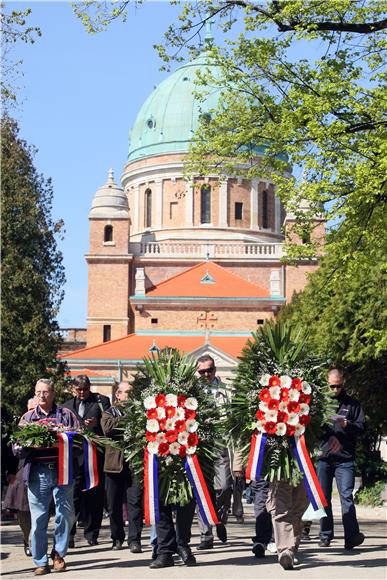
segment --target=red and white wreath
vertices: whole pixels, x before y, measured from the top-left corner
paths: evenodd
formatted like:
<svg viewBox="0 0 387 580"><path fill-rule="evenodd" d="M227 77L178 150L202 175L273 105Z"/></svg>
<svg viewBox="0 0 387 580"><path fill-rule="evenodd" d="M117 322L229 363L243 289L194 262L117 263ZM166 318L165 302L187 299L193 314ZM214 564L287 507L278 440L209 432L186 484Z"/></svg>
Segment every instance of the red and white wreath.
<svg viewBox="0 0 387 580"><path fill-rule="evenodd" d="M312 389L309 383L297 377L292 378L287 375L279 376L275 375L263 374L258 382L264 387L259 393L259 407L256 413L256 427L258 431L270 435L287 436L302 435L310 421L309 415Z"/></svg>
<svg viewBox="0 0 387 580"><path fill-rule="evenodd" d="M144 404L147 419L146 426L146 432L147 448L150 453L165 457L169 455L182 457L195 454L199 439L196 433L199 425L196 419L196 411L198 407L198 402L196 398L180 395L160 393L154 396L149 396L144 399Z"/></svg>

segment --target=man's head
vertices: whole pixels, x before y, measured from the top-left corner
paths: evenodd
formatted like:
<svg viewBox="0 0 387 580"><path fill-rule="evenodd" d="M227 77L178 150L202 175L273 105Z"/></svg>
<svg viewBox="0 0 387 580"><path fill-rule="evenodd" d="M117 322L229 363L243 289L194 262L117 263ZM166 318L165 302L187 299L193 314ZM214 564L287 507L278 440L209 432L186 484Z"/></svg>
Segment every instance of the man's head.
<svg viewBox="0 0 387 580"><path fill-rule="evenodd" d="M216 368L214 359L209 355L204 355L199 357L197 361L197 373L202 377L206 379L209 384L214 381L216 373Z"/></svg>
<svg viewBox="0 0 387 580"><path fill-rule="evenodd" d="M87 375L79 375L74 378L73 383L73 387L76 397L81 400L86 400L90 396L91 386L90 381Z"/></svg>
<svg viewBox="0 0 387 580"><path fill-rule="evenodd" d="M121 403L123 403L127 401L132 387L128 382L123 381L118 384L118 386L115 395L117 401Z"/></svg>
<svg viewBox="0 0 387 580"><path fill-rule="evenodd" d="M343 372L337 368L333 368L328 371L328 383L332 393L332 397L338 397L343 389L344 383L344 379Z"/></svg>
<svg viewBox="0 0 387 580"><path fill-rule="evenodd" d="M55 393L53 380L43 378L38 380L35 386L35 397L37 400L39 405L42 410L48 412L51 410L54 401Z"/></svg>

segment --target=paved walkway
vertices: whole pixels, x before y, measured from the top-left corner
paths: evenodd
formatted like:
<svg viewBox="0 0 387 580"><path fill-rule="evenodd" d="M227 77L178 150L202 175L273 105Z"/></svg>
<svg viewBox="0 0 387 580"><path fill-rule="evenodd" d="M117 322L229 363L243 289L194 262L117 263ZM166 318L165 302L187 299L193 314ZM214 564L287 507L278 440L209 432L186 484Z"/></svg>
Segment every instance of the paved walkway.
<svg viewBox="0 0 387 580"><path fill-rule="evenodd" d="M274 579L292 576L304 579L345 580L386 580L386 512L384 508L370 509L358 506L357 510L361 529L366 536L366 541L362 546L350 552L343 550L343 532L340 519L337 499L334 503L335 519L337 523L337 536L329 548L319 548L317 544L318 524L313 524L311 532L311 540L303 543L299 553L300 564L292 571L284 571L277 562L277 557L268 553L264 559L256 559L251 552L251 538L254 534L254 521L252 505L245 505L245 525L238 525L231 516L227 527L229 540L225 545L216 540L213 551L199 552L194 549L199 542L199 532L195 522L193 529L192 546L199 565L190 569L184 566L176 557L175 567L158 570L149 569L151 551L148 543L149 531L145 531L143 543L144 552L140 554L133 554L127 549L117 552L111 550L111 544L108 520L104 520L100 536L100 544L95 547L88 546L79 530L76 539L76 548L69 551L66 560L67 565L66 580L101 579L107 580L116 579L142 580L151 578L155 580L192 579L209 580L238 579ZM33 576L33 562L24 555L19 527L14 524L5 524L2 529L1 575L7 580L19 580Z"/></svg>

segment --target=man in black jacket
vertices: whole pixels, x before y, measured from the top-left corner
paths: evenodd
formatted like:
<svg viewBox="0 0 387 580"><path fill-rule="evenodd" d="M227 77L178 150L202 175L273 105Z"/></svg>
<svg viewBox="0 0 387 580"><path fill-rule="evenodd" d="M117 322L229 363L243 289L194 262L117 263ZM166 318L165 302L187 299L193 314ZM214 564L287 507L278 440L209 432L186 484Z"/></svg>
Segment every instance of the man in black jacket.
<svg viewBox="0 0 387 580"><path fill-rule="evenodd" d="M83 456L82 450L77 453L78 467L74 480L74 507L77 522L81 513L84 524L84 535L89 545L96 545L102 521L104 504L104 473L103 469L104 455L102 451L98 450L97 457L99 482L97 486L84 492L85 486ZM110 399L106 396L91 392L90 380L87 375L79 375L73 380L74 397L62 405L71 410L79 420L81 426L99 435L103 435L100 422L103 412L111 406ZM71 531L69 547L74 547L74 538L76 531L75 523Z"/></svg>
<svg viewBox="0 0 387 580"><path fill-rule="evenodd" d="M328 547L334 536L334 526L331 501L333 477L335 478L340 497L344 531L345 549L351 549L363 543L365 537L359 530L353 498L353 494L355 475L355 451L357 437L363 432L365 425L364 413L359 402L348 395L344 388L344 378L341 370L334 368L328 372L328 381L333 396L337 401L337 412L332 417L332 427L326 430L321 443L321 453L317 467L317 474L326 498L330 505L326 508L327 517L320 519L320 539L319 546Z"/></svg>

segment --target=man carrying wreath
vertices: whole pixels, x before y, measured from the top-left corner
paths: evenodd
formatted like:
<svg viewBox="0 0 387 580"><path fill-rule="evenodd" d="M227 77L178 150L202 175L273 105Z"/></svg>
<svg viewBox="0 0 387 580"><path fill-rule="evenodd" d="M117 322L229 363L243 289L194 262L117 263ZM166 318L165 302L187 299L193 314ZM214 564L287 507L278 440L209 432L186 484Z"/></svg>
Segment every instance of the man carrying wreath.
<svg viewBox="0 0 387 580"><path fill-rule="evenodd" d="M25 458L24 467L24 477L28 487L28 498L31 514L31 548L33 560L36 566L34 575L44 575L51 572L47 557L48 543L47 532L49 517L49 507L52 496L54 500L55 510L54 546L51 556L53 562L53 571L60 572L65 571L65 564L64 557L67 552L71 528L74 521L73 494L73 484L58 485L58 448L57 444L48 448L36 447L22 447L16 444L13 449L16 456ZM38 400L38 404L35 409L27 412L21 418L19 424L21 426L31 423L44 423L54 426L61 426L76 430L80 427L77 418L71 411L55 404L55 394L53 381L49 379L38 379L35 388L35 396Z"/></svg>

